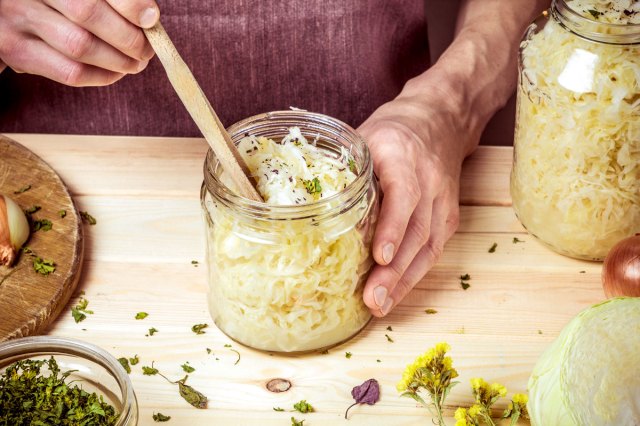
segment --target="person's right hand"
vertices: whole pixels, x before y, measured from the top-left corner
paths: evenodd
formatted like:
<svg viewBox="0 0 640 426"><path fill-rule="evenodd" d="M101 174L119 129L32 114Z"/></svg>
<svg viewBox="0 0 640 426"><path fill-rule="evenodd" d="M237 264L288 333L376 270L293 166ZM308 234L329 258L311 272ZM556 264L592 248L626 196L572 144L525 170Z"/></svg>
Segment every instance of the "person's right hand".
<svg viewBox="0 0 640 426"><path fill-rule="evenodd" d="M154 0L0 0L0 71L4 68L3 63L15 71L40 75L70 86L98 86L111 84L127 74L134 74L143 70L154 53L141 28L151 28L159 20L159 9Z"/></svg>

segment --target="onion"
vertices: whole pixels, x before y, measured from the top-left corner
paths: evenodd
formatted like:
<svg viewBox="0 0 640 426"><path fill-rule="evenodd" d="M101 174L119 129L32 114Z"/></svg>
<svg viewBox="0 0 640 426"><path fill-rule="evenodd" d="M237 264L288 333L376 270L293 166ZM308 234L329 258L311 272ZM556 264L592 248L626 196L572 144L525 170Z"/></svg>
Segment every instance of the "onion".
<svg viewBox="0 0 640 426"><path fill-rule="evenodd" d="M604 261L602 272L602 279L604 291L607 298L622 296L640 297L640 234L636 234L635 236L627 238L618 242L609 252Z"/></svg>

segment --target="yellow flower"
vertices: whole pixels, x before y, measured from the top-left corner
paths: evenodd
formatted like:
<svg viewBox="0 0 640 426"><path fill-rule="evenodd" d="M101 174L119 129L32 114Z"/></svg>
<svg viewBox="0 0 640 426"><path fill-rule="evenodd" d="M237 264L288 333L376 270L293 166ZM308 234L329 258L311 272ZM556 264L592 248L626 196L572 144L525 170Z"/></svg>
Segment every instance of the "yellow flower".
<svg viewBox="0 0 640 426"><path fill-rule="evenodd" d="M457 408L455 412L454 417L457 420L464 420L466 425L466 420L467 410L464 408L461 407Z"/></svg>
<svg viewBox="0 0 640 426"><path fill-rule="evenodd" d="M437 354L443 355L447 352L450 351L450 346L445 342L440 342L442 343L437 343L434 349Z"/></svg>
<svg viewBox="0 0 640 426"><path fill-rule="evenodd" d="M480 378L472 378L470 382L471 382L471 386L474 393L475 394L479 394L484 393L482 392L487 390L488 384L484 379Z"/></svg>
<svg viewBox="0 0 640 426"><path fill-rule="evenodd" d="M506 396L507 392L507 391L506 387L502 385L497 383L493 383L490 387L490 392L491 398L492 398L497 396L502 397Z"/></svg>
<svg viewBox="0 0 640 426"><path fill-rule="evenodd" d="M528 402L528 395L524 394L517 393L513 395L512 400L514 404L517 404L521 406L525 406Z"/></svg>
<svg viewBox="0 0 640 426"><path fill-rule="evenodd" d="M479 404L474 404L469 408L468 413L469 417L474 418L472 419L477 419L477 417L481 414L483 410L482 406L478 405Z"/></svg>

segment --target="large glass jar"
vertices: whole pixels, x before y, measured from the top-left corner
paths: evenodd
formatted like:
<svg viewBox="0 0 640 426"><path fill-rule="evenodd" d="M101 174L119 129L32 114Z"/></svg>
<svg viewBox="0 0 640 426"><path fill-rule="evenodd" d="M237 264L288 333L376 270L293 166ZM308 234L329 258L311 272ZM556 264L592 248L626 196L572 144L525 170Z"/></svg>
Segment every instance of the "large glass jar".
<svg viewBox="0 0 640 426"><path fill-rule="evenodd" d="M592 0L555 0L550 10L533 23L526 32L520 49L516 128L514 144L514 162L511 177L511 193L516 214L528 231L556 251L572 257L591 260L602 260L615 242L640 231L640 25L630 23L638 21L635 10L615 10L611 2Z"/></svg>
<svg viewBox="0 0 640 426"><path fill-rule="evenodd" d="M348 186L336 194L308 204L275 206L251 201L236 195L224 184L223 173L214 155L209 150L204 167L205 178L201 194L206 230L210 313L218 328L238 342L258 349L277 352L302 352L322 349L345 341L361 330L372 317L362 298L363 287L373 262L370 247L379 209L379 194L368 149L362 138L347 125L327 116L300 111L281 111L254 116L231 126L228 130L235 145L246 135L262 136L279 142L292 127L298 127L305 138L315 141L315 146L336 158L348 152L357 175Z"/></svg>

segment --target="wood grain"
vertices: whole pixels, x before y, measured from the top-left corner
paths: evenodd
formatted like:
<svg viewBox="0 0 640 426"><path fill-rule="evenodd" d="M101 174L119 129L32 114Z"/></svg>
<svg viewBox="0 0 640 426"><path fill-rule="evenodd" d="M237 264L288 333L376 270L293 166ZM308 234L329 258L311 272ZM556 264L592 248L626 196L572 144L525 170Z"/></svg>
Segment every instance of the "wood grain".
<svg viewBox="0 0 640 426"><path fill-rule="evenodd" d="M287 425L291 416L306 420L304 425L387 426L428 425L431 421L427 410L398 395L395 386L406 364L437 342L448 341L460 379L447 402L447 424L452 426L455 406L472 404L469 381L473 376L505 384L509 394L526 391L527 380L538 358L565 325L579 311L605 298L600 283L601 264L561 257L528 235L518 222L510 206L508 186L512 149L481 146L463 165L461 196L463 203L459 230L447 245L442 259L387 318L373 320L358 336L323 355L277 356L243 347L231 341L213 326L207 308L207 272L204 260L204 236L199 201L203 162L207 146L203 139L14 135L19 140L48 161L67 182L79 207L95 215L99 224L86 230L86 260L79 285L96 313L77 325L68 310L78 301L77 293L47 332L53 335L80 338L103 347L117 357L139 355L140 361L130 374L140 407L140 426L155 425L151 414L159 412L172 416L171 425ZM180 366L187 361L196 369L188 381L212 400L208 410L195 410L178 397L175 387L159 377L142 375L141 367L152 363L174 380L185 376ZM354 406L347 422L343 412L352 402L350 388L374 376L381 384L381 400L376 406ZM314 405L318 412L306 415L273 411L273 406L289 410L302 398ZM288 378L294 387L278 395L265 390L265 383L275 377ZM196 323L210 323L204 335L196 335L189 329ZM459 275L471 274L470 289L461 289ZM241 361L235 366L236 355L223 345L230 344L241 353ZM140 310L150 314L142 321L134 318ZM159 330L153 337L146 337L151 326ZM427 308L437 309L436 315L425 314ZM498 244L494 253L487 252L494 242ZM505 407L507 400L499 401L498 410ZM395 342L388 342L384 335L389 334ZM513 243L514 236L524 243Z"/></svg>
<svg viewBox="0 0 640 426"><path fill-rule="evenodd" d="M50 219L53 223L53 228L48 231L33 232L27 244L37 256L55 261L56 270L47 276L35 272L33 266L33 255L23 253L14 267L0 267L0 341L39 333L46 329L65 306L79 279L82 264L83 244L81 221L67 188L55 172L42 160L27 149L11 139L0 135L0 193L8 196L18 203L23 210L38 204L42 209L32 215L34 219ZM32 188L20 194L13 193L30 184ZM66 216L62 219L59 214L60 210L66 210Z"/></svg>

